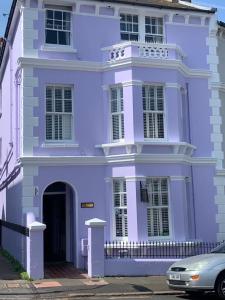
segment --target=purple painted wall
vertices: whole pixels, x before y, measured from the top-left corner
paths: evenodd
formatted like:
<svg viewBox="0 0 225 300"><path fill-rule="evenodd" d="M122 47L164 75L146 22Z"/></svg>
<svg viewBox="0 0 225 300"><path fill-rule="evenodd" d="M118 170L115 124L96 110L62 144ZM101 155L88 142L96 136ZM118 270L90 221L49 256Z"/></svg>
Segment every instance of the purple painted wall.
<svg viewBox="0 0 225 300"><path fill-rule="evenodd" d="M32 23L25 23L23 30L21 19L16 20L12 51L5 68L1 82L3 98L2 117L0 121L0 137L3 141L1 165L5 161L9 148L9 142L13 142L13 155L9 165L9 172L14 167L17 158L22 158L22 167L20 175L0 195L0 207L2 217L13 223L26 225L26 214L33 211L37 221L43 223L43 193L50 184L59 181L67 183L73 191L70 196L73 204L70 208L70 235L71 240L69 260L81 268L83 261L81 255L81 240L87 237L86 220L96 218L106 220L105 237L110 240L114 239L113 218L112 178L127 178L128 220L128 240L133 241L148 240L147 223L147 204L140 201L140 178L153 177L167 177L169 182L169 209L170 235L166 239L182 241L194 239L215 241L218 228L216 221L217 208L214 201L215 191L213 181L215 173L215 162L211 161L213 146L210 137L212 129L210 123L211 109L209 105L210 91L208 87L209 66L207 62L208 47L206 42L209 32L206 20L202 25L202 20L189 12L191 16L187 24L183 16L175 15L171 20L169 11L164 12L166 43L172 45L167 58L141 57L137 45L131 43L126 50L126 57L113 61L109 61L110 50L104 48L120 43L120 21L115 8L108 8L101 4L99 16L95 15L96 6L82 6L78 12L77 4L72 8L77 10L72 15L72 44L70 49L45 46L45 13L43 9L38 10L37 1L31 0L31 8L24 8ZM45 90L47 85L71 85L73 92L73 122L72 127L73 139L70 145L49 145L45 139ZM152 139L139 153L135 143L145 143L143 125L142 84L159 84L164 86L165 110L165 139L157 141L157 145L152 145ZM99 145L110 143L110 122L109 87L116 84L123 84L124 108L125 143L133 144L130 150L124 146L113 147L107 158ZM3 245L26 267L26 242L23 237L9 230L3 229ZM106 263L106 273L121 274L123 267L127 275L131 275L135 267L139 275L144 273L145 263L154 268L156 274L162 274L171 262L162 263L158 269L154 262L133 262L122 266L111 261ZM18 57L33 60L34 65L22 65L22 73L18 68ZM94 209L81 209L81 202L94 202ZM22 126L29 116L31 132L25 128L22 136ZM26 85L15 86L15 80L21 75ZM190 143L196 148L193 152L194 161L190 148L186 143ZM187 55L181 59L179 47ZM54 67L47 66L51 60L55 60ZM30 139L31 144L36 137L34 146L24 142ZM71 62L71 71L65 66ZM55 157L59 158L54 164L51 160ZM27 155L31 161L26 163ZM32 98L30 103L25 97ZM208 221L206 229L205 222L206 217ZM28 25L32 27L26 32Z"/></svg>

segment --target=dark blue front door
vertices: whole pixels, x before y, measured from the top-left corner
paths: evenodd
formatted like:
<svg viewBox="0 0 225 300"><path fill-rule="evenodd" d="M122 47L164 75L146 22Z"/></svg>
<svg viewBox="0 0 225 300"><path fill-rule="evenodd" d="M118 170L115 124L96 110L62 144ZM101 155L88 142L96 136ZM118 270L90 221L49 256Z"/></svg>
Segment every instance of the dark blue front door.
<svg viewBox="0 0 225 300"><path fill-rule="evenodd" d="M66 261L66 228L65 217L66 213L65 208L65 194L48 194L44 195L43 204L43 220L46 225L46 229L44 232L44 256L45 262L59 262Z"/></svg>

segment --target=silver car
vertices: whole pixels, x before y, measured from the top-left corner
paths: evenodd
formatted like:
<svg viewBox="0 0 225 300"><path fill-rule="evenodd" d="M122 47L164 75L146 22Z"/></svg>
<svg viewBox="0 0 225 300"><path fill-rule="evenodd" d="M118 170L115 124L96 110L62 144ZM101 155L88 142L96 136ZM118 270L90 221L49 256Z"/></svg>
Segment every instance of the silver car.
<svg viewBox="0 0 225 300"><path fill-rule="evenodd" d="M223 243L208 254L204 254L191 257L183 259L175 263L171 266L167 272L167 282L168 286L172 289L184 291L191 294L207 291L214 290L219 298L225 299L225 243Z"/></svg>

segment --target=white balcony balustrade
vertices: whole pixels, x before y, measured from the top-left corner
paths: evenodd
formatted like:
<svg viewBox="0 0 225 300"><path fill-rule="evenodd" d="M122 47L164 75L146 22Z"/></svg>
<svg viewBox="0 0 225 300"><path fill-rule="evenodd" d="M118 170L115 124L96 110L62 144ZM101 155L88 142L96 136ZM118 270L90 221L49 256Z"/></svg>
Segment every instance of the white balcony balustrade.
<svg viewBox="0 0 225 300"><path fill-rule="evenodd" d="M178 60L182 61L184 59L185 55L179 46L172 44L149 43L145 43L132 41L133 42L124 42L108 47L102 49L103 53L103 61L110 62L115 62L121 60L132 58L161 59L165 59Z"/></svg>

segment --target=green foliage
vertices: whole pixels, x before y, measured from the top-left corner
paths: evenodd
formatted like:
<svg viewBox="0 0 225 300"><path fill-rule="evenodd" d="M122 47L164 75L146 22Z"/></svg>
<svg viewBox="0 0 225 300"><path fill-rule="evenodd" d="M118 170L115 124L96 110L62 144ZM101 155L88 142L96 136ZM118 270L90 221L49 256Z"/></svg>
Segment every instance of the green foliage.
<svg viewBox="0 0 225 300"><path fill-rule="evenodd" d="M21 265L10 253L3 249L1 249L0 252L1 255L7 259L10 263L12 267L13 271L14 271L20 274L21 279L26 280L31 280L31 279L28 274Z"/></svg>
<svg viewBox="0 0 225 300"><path fill-rule="evenodd" d="M22 272L20 273L21 279L29 281L33 280L29 277L29 276L27 272Z"/></svg>

